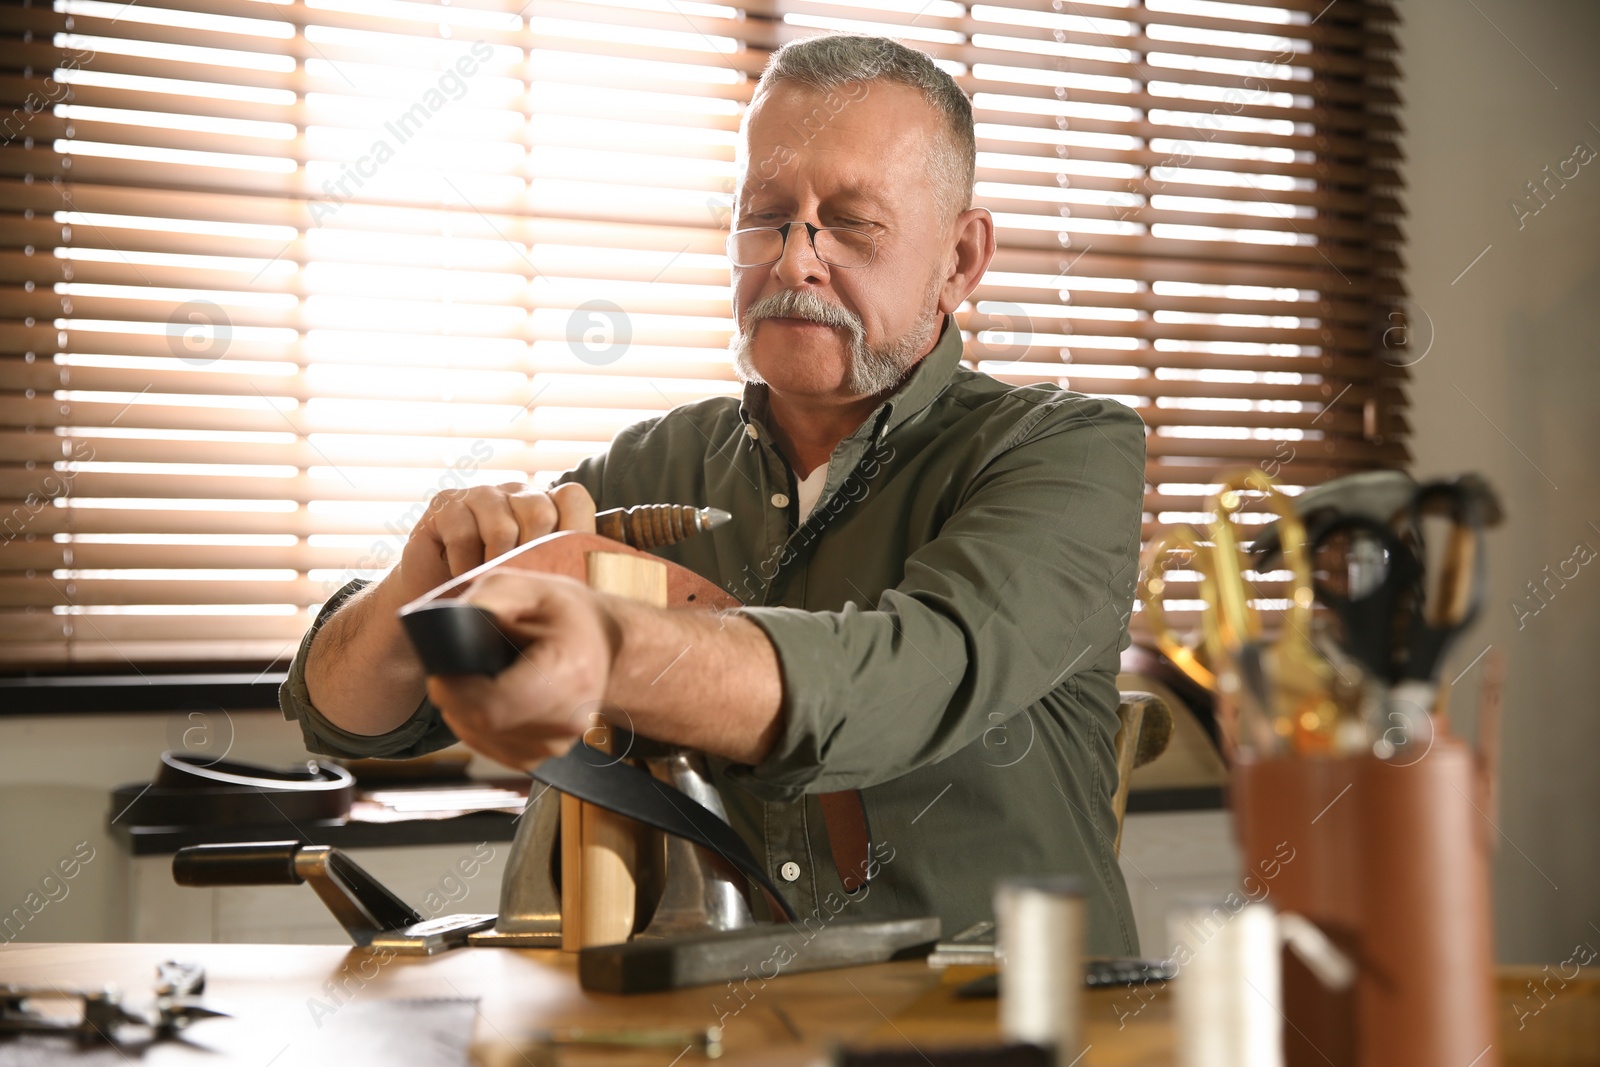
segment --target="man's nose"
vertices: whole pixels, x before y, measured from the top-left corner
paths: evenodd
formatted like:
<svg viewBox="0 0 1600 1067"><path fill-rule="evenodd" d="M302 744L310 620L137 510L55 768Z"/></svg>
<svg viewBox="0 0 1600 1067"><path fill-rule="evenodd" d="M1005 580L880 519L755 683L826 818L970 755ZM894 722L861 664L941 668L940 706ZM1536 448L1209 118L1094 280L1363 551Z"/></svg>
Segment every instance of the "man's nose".
<svg viewBox="0 0 1600 1067"><path fill-rule="evenodd" d="M779 281L787 287L794 287L804 284L824 284L829 278L829 267L817 257L810 232L803 222L796 221L789 226L782 255L774 265Z"/></svg>

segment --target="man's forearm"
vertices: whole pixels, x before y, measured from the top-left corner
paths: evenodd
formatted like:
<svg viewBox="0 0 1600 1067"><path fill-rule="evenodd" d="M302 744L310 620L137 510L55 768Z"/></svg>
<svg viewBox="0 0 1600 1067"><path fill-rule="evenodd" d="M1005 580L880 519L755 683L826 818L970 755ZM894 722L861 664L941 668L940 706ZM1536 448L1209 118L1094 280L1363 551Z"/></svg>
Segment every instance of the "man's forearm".
<svg viewBox="0 0 1600 1067"><path fill-rule="evenodd" d="M406 722L425 694L425 676L397 618L398 605L391 605L392 594L382 581L355 594L323 624L309 648L306 663L306 689L315 708L332 724L353 734L378 735L392 731Z"/></svg>
<svg viewBox="0 0 1600 1067"><path fill-rule="evenodd" d="M661 609L607 596L604 604L618 623L621 639L607 689L607 700L626 711L637 733L665 742L683 745L750 765L760 762L770 750L780 733L783 683L776 651L760 626L737 614Z"/></svg>

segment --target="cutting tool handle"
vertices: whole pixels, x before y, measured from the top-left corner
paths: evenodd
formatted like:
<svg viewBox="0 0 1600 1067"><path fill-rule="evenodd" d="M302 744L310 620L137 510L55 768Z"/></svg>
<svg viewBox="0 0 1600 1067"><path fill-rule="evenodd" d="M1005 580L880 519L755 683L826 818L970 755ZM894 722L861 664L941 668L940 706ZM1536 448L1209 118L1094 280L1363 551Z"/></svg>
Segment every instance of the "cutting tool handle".
<svg viewBox="0 0 1600 1067"><path fill-rule="evenodd" d="M297 840L211 844L183 847L173 856L173 879L179 885L195 887L270 885L299 885L304 880L296 870L295 859L303 844Z"/></svg>

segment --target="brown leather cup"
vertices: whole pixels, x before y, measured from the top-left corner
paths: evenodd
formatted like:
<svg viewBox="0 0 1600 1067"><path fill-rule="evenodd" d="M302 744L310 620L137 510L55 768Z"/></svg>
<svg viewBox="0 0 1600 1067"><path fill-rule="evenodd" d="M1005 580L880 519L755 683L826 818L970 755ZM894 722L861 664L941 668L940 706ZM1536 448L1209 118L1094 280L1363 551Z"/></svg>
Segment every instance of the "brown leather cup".
<svg viewBox="0 0 1600 1067"><path fill-rule="evenodd" d="M1286 1067L1498 1067L1494 1026L1491 928L1485 843L1474 801L1479 796L1475 760L1460 740L1440 735L1423 757L1404 767L1369 755L1333 759L1239 758L1232 776L1232 804L1246 872L1277 869L1265 900L1280 911L1294 911L1313 921L1358 963L1355 989L1341 994L1325 989L1290 952L1283 963ZM1284 844L1293 849L1293 858L1284 863Z"/></svg>

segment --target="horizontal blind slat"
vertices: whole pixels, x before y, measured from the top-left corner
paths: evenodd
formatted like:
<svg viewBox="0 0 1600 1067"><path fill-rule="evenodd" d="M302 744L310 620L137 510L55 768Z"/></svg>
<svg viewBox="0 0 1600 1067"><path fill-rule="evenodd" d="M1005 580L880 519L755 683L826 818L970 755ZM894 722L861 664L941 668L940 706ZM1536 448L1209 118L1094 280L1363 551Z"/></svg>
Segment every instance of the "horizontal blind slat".
<svg viewBox="0 0 1600 1067"><path fill-rule="evenodd" d="M721 253L732 189L733 133L769 49L839 19L902 28L949 65L975 102L980 152L976 203L996 213L1002 246L988 278L957 315L971 363L1010 383L1048 382L1127 400L1148 424L1144 534L1205 507L1205 488L1239 465L1276 467L1291 487L1407 461L1406 350L1390 351L1402 286L1393 10L1381 4L1259 0L1178 10L1094 7L1101 24L1063 16L1043 0L892 13L805 0L762 0L736 9L646 10L580 0L462 0L435 12L222 0L149 0L118 18L63 0L60 9L0 9L0 110L22 108L27 128L0 156L0 520L16 525L0 564L4 663L283 654L317 604L363 559L394 548L455 457L473 455L472 476L548 475L601 448L617 428L691 398L736 389L724 349L731 325ZM496 46L449 112L423 104L416 159L370 185L348 177L392 120L441 87L442 65L480 37ZM626 306L635 327L627 360L599 368L575 358L568 320L601 293ZM195 298L224 307L232 330L223 359L183 363L181 303ZM63 64L63 111L35 108L43 72ZM442 195L443 174L471 193Z"/></svg>

